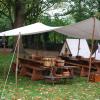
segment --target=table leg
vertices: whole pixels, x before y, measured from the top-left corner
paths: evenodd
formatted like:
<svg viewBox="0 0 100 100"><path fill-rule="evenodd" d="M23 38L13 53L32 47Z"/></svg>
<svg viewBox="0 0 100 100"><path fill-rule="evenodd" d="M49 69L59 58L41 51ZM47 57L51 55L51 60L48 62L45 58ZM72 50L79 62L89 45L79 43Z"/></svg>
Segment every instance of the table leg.
<svg viewBox="0 0 100 100"><path fill-rule="evenodd" d="M22 67L20 71L20 75L25 76L27 72L27 68L23 67Z"/></svg>
<svg viewBox="0 0 100 100"><path fill-rule="evenodd" d="M97 67L97 73L100 73L100 67Z"/></svg>

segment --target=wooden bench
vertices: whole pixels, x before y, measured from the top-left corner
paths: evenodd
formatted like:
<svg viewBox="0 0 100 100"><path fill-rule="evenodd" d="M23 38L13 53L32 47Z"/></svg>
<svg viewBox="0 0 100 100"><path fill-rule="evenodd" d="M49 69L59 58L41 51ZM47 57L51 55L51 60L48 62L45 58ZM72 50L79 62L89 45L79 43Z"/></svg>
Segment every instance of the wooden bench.
<svg viewBox="0 0 100 100"><path fill-rule="evenodd" d="M33 59L23 58L19 58L20 72L19 74L23 76L28 76L32 78L30 79L34 80L32 81L39 80L43 79L43 75L42 74L43 68L39 67L43 64L42 61L40 61Z"/></svg>
<svg viewBox="0 0 100 100"><path fill-rule="evenodd" d="M43 69L38 67L27 64L21 64L21 66L20 75L25 76L30 76L32 80L39 80L43 79L43 77L42 73Z"/></svg>
<svg viewBox="0 0 100 100"><path fill-rule="evenodd" d="M81 76L87 76L88 75L89 67L89 62L88 62L85 64L81 64L77 62L78 63L74 62L76 63L69 61L64 62L67 64L65 65L69 65L76 66L76 70L78 71L79 70L80 77ZM94 68L92 63L92 69L94 70L98 69L95 67Z"/></svg>

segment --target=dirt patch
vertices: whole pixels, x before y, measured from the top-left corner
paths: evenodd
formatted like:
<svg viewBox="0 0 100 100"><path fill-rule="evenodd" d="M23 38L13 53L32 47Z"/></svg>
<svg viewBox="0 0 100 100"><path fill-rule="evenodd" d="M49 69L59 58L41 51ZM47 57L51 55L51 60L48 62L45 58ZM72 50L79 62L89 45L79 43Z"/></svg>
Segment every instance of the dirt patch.
<svg viewBox="0 0 100 100"><path fill-rule="evenodd" d="M59 54L59 52L57 51L52 51L40 50L35 50L29 49L25 49L26 52L30 54L34 54L42 56L58 56Z"/></svg>
<svg viewBox="0 0 100 100"><path fill-rule="evenodd" d="M58 56L59 55L59 51L51 51L43 50L39 50L27 49L23 49L25 50L25 54L28 55L35 54L41 56ZM3 54L7 53L11 53L12 49L6 48L7 49L0 48L0 53L5 53ZM24 53L23 52L23 54L24 54Z"/></svg>

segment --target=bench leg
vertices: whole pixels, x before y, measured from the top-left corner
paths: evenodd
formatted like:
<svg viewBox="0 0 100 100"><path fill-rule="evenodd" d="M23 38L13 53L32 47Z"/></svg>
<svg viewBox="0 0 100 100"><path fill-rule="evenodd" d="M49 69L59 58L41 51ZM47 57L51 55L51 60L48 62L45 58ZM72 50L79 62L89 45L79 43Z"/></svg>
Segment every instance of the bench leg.
<svg viewBox="0 0 100 100"><path fill-rule="evenodd" d="M27 68L23 67L22 67L20 71L20 74L18 75L25 76L27 72Z"/></svg>
<svg viewBox="0 0 100 100"><path fill-rule="evenodd" d="M81 69L80 76L87 76L88 74L88 68L86 68L82 67Z"/></svg>
<svg viewBox="0 0 100 100"><path fill-rule="evenodd" d="M32 76L31 78L34 82L35 80L39 80L43 79L43 77L41 71L38 71L33 69Z"/></svg>

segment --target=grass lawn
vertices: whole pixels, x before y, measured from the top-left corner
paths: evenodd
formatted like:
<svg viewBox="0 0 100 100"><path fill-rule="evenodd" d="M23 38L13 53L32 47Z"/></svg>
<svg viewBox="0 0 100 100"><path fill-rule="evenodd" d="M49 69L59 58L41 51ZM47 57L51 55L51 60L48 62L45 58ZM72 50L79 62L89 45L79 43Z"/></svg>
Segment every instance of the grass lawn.
<svg viewBox="0 0 100 100"><path fill-rule="evenodd" d="M46 83L43 81L36 81L34 82L29 79L31 78L18 76L18 86L16 89L15 79L15 75L11 71L8 79L7 84L4 91L4 94L1 100L100 100L100 82L98 83L93 83L87 82L87 79L83 77L75 77L74 79L68 80L67 81L65 84L55 84L54 86L51 84ZM0 54L0 97L1 95L7 73L9 65L11 58L11 54L7 55L4 55Z"/></svg>

